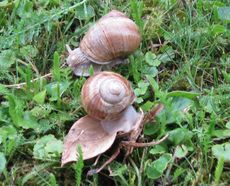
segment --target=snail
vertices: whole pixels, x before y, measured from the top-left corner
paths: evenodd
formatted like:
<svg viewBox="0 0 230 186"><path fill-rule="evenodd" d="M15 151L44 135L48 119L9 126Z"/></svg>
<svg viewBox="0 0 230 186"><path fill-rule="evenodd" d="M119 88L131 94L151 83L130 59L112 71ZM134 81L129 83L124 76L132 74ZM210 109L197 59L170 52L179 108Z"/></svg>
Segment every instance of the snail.
<svg viewBox="0 0 230 186"><path fill-rule="evenodd" d="M62 165L63 165L71 161L76 161L77 158L76 145L81 145L83 154L83 159L88 159L96 156L107 150L113 143L118 132L128 133L138 128L143 118L143 112L138 113L132 105L135 100L134 92L129 81L122 76L116 73L107 71L96 73L96 74L87 79L82 88L81 95L82 104L88 115L78 120L71 128L65 140L62 158Z"/></svg>
<svg viewBox="0 0 230 186"><path fill-rule="evenodd" d="M67 49L69 53L67 60L67 64L71 67L76 75L81 76L89 76L89 67L92 65L94 72L98 72L102 70L102 66L112 66L117 64L122 63L127 56L132 53L139 47L141 39L139 31L138 26L122 12L115 10L113 10L98 20L95 25L90 28L81 41L79 47L73 50L67 45Z"/></svg>
<svg viewBox="0 0 230 186"><path fill-rule="evenodd" d="M83 106L90 117L100 120L102 126L107 132L112 133L120 131L129 132L132 128L139 116L139 115L131 105L135 101L135 97L134 92L129 81L122 76L116 73L112 72L103 71L87 79L82 88L81 97Z"/></svg>

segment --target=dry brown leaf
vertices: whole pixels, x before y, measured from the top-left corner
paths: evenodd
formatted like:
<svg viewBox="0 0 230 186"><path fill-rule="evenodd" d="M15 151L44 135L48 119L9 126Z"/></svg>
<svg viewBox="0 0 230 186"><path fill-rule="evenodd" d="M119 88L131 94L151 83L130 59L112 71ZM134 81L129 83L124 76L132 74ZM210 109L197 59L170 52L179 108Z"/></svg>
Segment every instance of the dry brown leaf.
<svg viewBox="0 0 230 186"><path fill-rule="evenodd" d="M65 139L64 146L64 150L62 154L62 159L61 166L62 166L69 162L76 161L78 156L77 153L77 145L81 145L84 160L92 158L106 151L113 143L116 137L116 133L110 134L104 131L100 124L100 121L93 119L88 116L86 116L81 118L76 122L74 123Z"/></svg>

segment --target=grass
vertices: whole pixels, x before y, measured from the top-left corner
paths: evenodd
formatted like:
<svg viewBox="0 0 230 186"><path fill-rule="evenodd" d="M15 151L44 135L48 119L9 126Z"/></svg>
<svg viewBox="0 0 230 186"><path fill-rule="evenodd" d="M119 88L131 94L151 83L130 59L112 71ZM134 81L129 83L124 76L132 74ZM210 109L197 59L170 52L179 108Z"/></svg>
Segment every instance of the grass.
<svg viewBox="0 0 230 186"><path fill-rule="evenodd" d="M61 1L57 0L39 1L20 0L10 1L0 1L0 137L0 185L80 185L119 185L230 185L229 164L230 146L229 142L230 134L230 28L230 5L228 0L206 1L161 0L101 1ZM67 43L73 47L77 47L81 38L92 24L111 9L118 9L123 11L137 23L142 33L142 43L139 49L129 57L130 64L119 66L113 69L127 78L132 83L137 99L135 104L146 112L159 102L165 104L165 110L157 117L156 122L146 125L140 140L148 142L160 138L168 132L169 137L163 144L152 147L136 149L126 162L122 163L123 152L116 160L109 165L110 175L107 169L98 174L90 177L85 174L92 167L93 161L82 162L60 168L60 161L63 140L69 129L74 122L85 114L80 102L80 90L86 78L76 78L68 67L63 66L67 53L65 47ZM109 158L114 148L102 155L99 165Z"/></svg>

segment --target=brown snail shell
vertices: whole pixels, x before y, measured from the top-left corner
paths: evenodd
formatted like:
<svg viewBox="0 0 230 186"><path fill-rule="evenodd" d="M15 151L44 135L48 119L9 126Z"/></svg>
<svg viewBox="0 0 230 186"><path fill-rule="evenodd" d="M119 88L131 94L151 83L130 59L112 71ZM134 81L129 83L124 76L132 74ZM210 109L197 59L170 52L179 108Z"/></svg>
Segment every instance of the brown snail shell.
<svg viewBox="0 0 230 186"><path fill-rule="evenodd" d="M105 120L103 121L117 119L123 110L133 103L135 99L135 96L129 81L122 76L116 73L112 72L108 72L104 71L97 74L91 77L84 83L81 94L83 107L84 107L89 116L99 120Z"/></svg>
<svg viewBox="0 0 230 186"><path fill-rule="evenodd" d="M139 30L136 24L124 14L116 10L113 10L98 20L96 24L92 26L80 42L80 46L77 52L73 52L68 48L69 53L69 57L67 59L67 63L72 67L77 68L81 68L80 65L84 65L89 67L91 65L98 64L103 65L118 61L122 58L124 58L128 55L132 53L139 47L141 38L140 35ZM88 75L86 70L80 74L75 73L77 75L81 75L81 74ZM99 72L99 69L94 70Z"/></svg>

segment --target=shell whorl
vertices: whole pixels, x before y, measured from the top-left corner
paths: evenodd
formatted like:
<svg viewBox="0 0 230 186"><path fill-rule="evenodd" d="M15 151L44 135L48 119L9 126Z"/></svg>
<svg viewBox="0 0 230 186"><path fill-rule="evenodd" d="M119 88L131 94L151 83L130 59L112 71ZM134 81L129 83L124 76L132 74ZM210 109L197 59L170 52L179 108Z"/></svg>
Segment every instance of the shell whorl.
<svg viewBox="0 0 230 186"><path fill-rule="evenodd" d="M104 71L93 76L88 79L83 86L82 91L82 102L83 106L87 112L90 116L100 120L107 120L116 119L123 110L129 105L133 103L135 96L130 84L125 78L118 74L112 72L108 72Z"/></svg>
<svg viewBox="0 0 230 186"><path fill-rule="evenodd" d="M99 91L100 95L103 99L105 101L108 103L113 104L119 103L124 98L126 89L124 83L114 78L110 78L112 79L107 79L103 82L101 84Z"/></svg>

